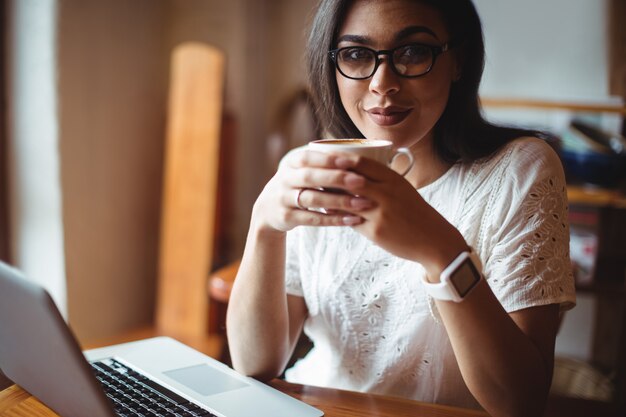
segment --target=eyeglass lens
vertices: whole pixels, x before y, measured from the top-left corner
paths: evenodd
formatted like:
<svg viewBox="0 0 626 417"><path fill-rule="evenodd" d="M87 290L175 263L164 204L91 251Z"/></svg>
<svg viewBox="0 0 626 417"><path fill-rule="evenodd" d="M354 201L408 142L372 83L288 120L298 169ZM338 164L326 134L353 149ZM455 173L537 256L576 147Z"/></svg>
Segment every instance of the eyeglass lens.
<svg viewBox="0 0 626 417"><path fill-rule="evenodd" d="M406 76L416 76L424 74L428 72L432 66L434 54L431 48L425 45L414 44L400 47L391 51L391 63L398 74ZM362 47L346 47L339 50L337 54L337 64L341 72L345 75L352 78L367 78L373 75L376 69L378 57L377 52L368 48Z"/></svg>

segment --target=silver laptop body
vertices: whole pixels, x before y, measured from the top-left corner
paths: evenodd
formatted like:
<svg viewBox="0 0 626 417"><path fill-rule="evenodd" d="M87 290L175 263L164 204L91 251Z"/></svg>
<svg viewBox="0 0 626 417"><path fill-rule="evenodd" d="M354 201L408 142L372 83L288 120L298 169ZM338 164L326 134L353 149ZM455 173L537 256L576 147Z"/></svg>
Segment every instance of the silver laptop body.
<svg viewBox="0 0 626 417"><path fill-rule="evenodd" d="M130 368L187 400L204 408L219 417L320 417L323 412L253 379L239 374L227 366L171 338L159 337L81 352L77 342L48 293L40 286L26 280L18 270L0 262L0 369L12 380L64 417L111 417L116 415L111 404L88 362L107 361L113 360Z"/></svg>

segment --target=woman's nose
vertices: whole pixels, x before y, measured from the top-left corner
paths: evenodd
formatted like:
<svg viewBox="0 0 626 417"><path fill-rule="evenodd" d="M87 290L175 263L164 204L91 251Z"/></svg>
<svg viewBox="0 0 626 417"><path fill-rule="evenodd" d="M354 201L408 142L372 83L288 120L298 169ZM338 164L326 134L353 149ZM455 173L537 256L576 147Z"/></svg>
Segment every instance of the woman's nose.
<svg viewBox="0 0 626 417"><path fill-rule="evenodd" d="M370 80L370 91L382 95L386 95L393 94L398 91L400 87L399 81L399 77L392 69L388 59L383 59Z"/></svg>

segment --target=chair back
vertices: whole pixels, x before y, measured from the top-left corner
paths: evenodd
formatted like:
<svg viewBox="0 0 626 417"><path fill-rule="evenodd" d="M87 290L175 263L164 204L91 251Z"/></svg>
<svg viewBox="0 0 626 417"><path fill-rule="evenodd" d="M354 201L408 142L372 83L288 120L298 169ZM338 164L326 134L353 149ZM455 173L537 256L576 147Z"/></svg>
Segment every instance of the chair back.
<svg viewBox="0 0 626 417"><path fill-rule="evenodd" d="M168 334L202 338L208 332L208 299L206 290L207 280L211 269L214 239L219 163L219 149L223 102L225 56L223 52L214 47L194 42L178 45L172 55L166 136L159 256L159 263L155 322L159 331Z"/></svg>

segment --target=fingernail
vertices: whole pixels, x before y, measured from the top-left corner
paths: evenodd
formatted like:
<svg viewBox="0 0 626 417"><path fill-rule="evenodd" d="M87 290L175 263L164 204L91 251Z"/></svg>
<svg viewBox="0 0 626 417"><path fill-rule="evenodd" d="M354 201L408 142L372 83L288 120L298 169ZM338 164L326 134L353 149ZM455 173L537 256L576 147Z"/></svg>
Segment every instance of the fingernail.
<svg viewBox="0 0 626 417"><path fill-rule="evenodd" d="M362 218L358 216L344 216L342 219L343 224L346 225L356 225L361 223L362 222Z"/></svg>
<svg viewBox="0 0 626 417"><path fill-rule="evenodd" d="M355 166L355 161L349 158L340 156L336 158L335 163L336 168L345 169L351 168Z"/></svg>
<svg viewBox="0 0 626 417"><path fill-rule="evenodd" d="M365 180L362 176L352 173L348 173L344 178L344 184L351 187L355 187L364 185Z"/></svg>
<svg viewBox="0 0 626 417"><path fill-rule="evenodd" d="M354 197L350 199L350 206L357 209L362 209L369 208L373 205L371 201L365 198L361 197Z"/></svg>

